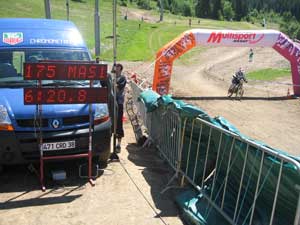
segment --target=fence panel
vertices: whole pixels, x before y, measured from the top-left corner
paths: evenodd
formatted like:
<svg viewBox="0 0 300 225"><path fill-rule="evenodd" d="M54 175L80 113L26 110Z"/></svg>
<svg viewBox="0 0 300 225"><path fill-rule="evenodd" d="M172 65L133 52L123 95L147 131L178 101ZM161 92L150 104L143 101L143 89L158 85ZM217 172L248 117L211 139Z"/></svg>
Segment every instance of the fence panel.
<svg viewBox="0 0 300 225"><path fill-rule="evenodd" d="M299 162L285 155L243 138L220 127L199 118L193 119L189 119L183 131L183 140L181 164L181 168L180 172L194 187L198 189L206 200L210 202L210 206L203 212L205 218L210 218L211 207L220 212L227 221L231 224L254 224L261 220L263 224L298 224L298 206L299 192L296 188L300 181L300 167Z"/></svg>
<svg viewBox="0 0 300 225"><path fill-rule="evenodd" d="M299 187L300 183L300 165L298 161L286 155L244 138L223 128L218 124L214 124L203 119L186 117L173 107L161 106L152 112L147 112L144 103L136 101L136 103L148 132L149 136L154 142L160 152L177 174L182 174L185 179L198 190L201 195L199 202L207 203L205 209L200 212L209 225L213 223L214 215L212 211L218 212L228 224L244 225L248 224L299 225L300 209ZM136 89L137 94L141 91Z"/></svg>

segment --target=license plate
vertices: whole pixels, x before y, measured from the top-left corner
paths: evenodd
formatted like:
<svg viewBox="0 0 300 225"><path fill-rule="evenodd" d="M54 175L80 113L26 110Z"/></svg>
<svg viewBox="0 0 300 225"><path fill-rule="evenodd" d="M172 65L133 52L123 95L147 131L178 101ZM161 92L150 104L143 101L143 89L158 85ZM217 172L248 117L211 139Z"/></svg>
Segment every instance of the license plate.
<svg viewBox="0 0 300 225"><path fill-rule="evenodd" d="M76 147L75 144L75 140L71 141L59 142L46 143L44 143L40 146L40 150L45 151L59 150L68 149L72 149Z"/></svg>

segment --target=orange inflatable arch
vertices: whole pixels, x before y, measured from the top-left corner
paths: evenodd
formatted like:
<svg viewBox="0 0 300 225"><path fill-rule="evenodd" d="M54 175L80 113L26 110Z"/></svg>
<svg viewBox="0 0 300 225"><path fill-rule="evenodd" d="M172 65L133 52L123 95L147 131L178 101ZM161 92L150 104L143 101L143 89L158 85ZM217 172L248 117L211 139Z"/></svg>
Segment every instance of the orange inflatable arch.
<svg viewBox="0 0 300 225"><path fill-rule="evenodd" d="M240 47L271 47L288 60L290 61L292 74L293 90L295 95L300 96L300 46L295 43L284 34L275 30L215 30L193 29L185 32L167 44L157 52L152 89L161 95L167 94L169 90L172 71L173 61L194 47L199 46L217 46Z"/></svg>

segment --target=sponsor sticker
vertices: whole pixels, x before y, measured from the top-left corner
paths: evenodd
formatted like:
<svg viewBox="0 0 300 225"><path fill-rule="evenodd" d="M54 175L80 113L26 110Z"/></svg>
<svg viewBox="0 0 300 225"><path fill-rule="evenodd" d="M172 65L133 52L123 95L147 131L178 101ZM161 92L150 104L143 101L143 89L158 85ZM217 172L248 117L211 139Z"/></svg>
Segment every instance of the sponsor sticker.
<svg viewBox="0 0 300 225"><path fill-rule="evenodd" d="M222 32L212 32L209 37L207 41L207 43L221 43L223 39L224 40L231 40L232 42L247 43L247 42L250 44L255 44L262 40L264 38L264 34L258 35L260 34L252 33L240 33L226 32L228 33Z"/></svg>
<svg viewBox="0 0 300 225"><path fill-rule="evenodd" d="M31 38L30 40L30 44L45 44L62 45L69 45L76 44L76 41L67 39L53 39L37 38Z"/></svg>
<svg viewBox="0 0 300 225"><path fill-rule="evenodd" d="M21 32L4 32L3 35L3 43L5 43L11 45L15 45L23 42L23 33Z"/></svg>

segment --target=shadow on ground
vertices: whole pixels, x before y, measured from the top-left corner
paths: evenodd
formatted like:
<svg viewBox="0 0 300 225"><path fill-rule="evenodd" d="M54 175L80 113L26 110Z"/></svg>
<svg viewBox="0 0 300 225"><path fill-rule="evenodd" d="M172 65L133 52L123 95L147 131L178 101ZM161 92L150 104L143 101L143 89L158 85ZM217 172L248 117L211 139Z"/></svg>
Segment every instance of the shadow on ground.
<svg viewBox="0 0 300 225"><path fill-rule="evenodd" d="M166 186L168 182L174 174L174 172L169 166L169 165L160 158L157 151L153 148L147 148L141 149L141 147L133 143L129 143L126 148L129 154L127 158L137 166L142 167L142 174L149 185L151 189L151 193L152 197L155 207L161 211L159 216L164 217L173 217L179 215L179 211L174 202L177 190L179 189L170 189L163 194L160 193Z"/></svg>
<svg viewBox="0 0 300 225"><path fill-rule="evenodd" d="M80 197L82 196L80 195L72 195L68 196L62 195L64 196L57 196L38 198L33 198L24 200L20 200L10 199L9 200L4 202L0 202L0 210L14 209L19 208L29 207L36 206L50 205L55 204L69 203L75 200ZM26 192L16 197L17 198L28 193L29 192Z"/></svg>
<svg viewBox="0 0 300 225"><path fill-rule="evenodd" d="M0 193L17 193L13 197L3 200L0 199L0 210L46 205L66 203L71 202L82 196L77 192L84 189L89 184L88 179L79 177L79 171L78 166L83 164L82 175L86 175L86 162L79 160L77 161L57 162L56 163L46 162L45 169L45 181L46 191L42 193L39 178L39 166L30 164L31 165L6 166L0 175ZM52 178L52 171L56 170L64 170L66 173L66 179L62 181L54 181ZM97 168L93 165L93 174L96 175ZM103 174L103 170L98 170L98 177ZM39 191L35 194L32 194L34 191ZM23 199L29 197L34 196L31 198Z"/></svg>
<svg viewBox="0 0 300 225"><path fill-rule="evenodd" d="M239 98L234 96L230 97L224 96L172 96L173 99L180 100L232 100L239 99ZM292 100L296 98L297 97L291 96L283 96L265 97L247 96L245 96L240 99L242 100L253 100L258 101L256 100L269 101L275 101Z"/></svg>

